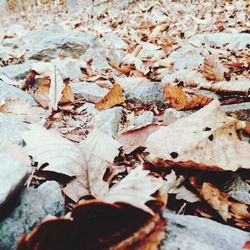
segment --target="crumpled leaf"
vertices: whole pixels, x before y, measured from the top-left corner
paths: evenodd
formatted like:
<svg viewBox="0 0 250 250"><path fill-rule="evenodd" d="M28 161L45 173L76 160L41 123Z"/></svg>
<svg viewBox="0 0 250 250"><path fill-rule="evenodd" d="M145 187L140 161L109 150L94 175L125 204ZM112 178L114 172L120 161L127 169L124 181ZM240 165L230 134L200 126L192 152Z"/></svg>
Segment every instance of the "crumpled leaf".
<svg viewBox="0 0 250 250"><path fill-rule="evenodd" d="M28 235L23 236L18 245L17 250L31 250L35 249L39 250L48 249L70 249L73 245L76 250L84 249L156 249L163 238L165 221L161 217L159 213L163 207L158 209L156 215L153 216L127 204L122 204L116 205L93 200L76 205L71 214L61 218L52 217L46 220L34 228L32 232ZM155 248L144 248L149 245Z"/></svg>
<svg viewBox="0 0 250 250"><path fill-rule="evenodd" d="M145 203L151 200L156 200L152 195L158 190L160 190L163 186L163 178L158 178L154 176L149 174L151 171L143 170L141 166L138 166L133 170L123 179L116 185L111 188L103 197L100 197L102 200L108 203L126 203L145 211L151 214L155 214Z"/></svg>
<svg viewBox="0 0 250 250"><path fill-rule="evenodd" d="M203 71L203 73L205 77L207 80L216 81L223 81L224 79L224 73L227 72L226 68L224 67L217 57L213 54L211 55L207 55L204 60Z"/></svg>
<svg viewBox="0 0 250 250"><path fill-rule="evenodd" d="M46 95L48 92L49 103L47 103L49 110L53 110L51 109L57 110L59 101L61 103L65 103L72 102L74 99L72 89L71 91L70 86L64 83L62 74L58 68L54 65L49 63L45 63L41 62L43 63L38 63L33 66L32 70L39 74L50 78L50 82L49 84L45 82L41 85L39 87L38 92L43 93L41 94Z"/></svg>
<svg viewBox="0 0 250 250"><path fill-rule="evenodd" d="M24 150L28 155L32 156L33 160L38 162L38 166L39 168L46 163L50 165L43 167L43 170L56 172L70 176L77 176L81 175L83 170L85 166L85 160L83 155L81 151L78 146L73 143L62 137L54 131L50 131L38 125L33 124L28 126L29 130L22 132L22 137L26 144L25 145Z"/></svg>
<svg viewBox="0 0 250 250"><path fill-rule="evenodd" d="M188 95L180 88L172 86L166 85L165 86L163 92L164 97L170 101L170 106L178 110L184 110L191 109L197 107L202 107L206 105L212 101L212 99L208 97L199 95L191 95L193 96Z"/></svg>
<svg viewBox="0 0 250 250"><path fill-rule="evenodd" d="M217 211L219 215L223 218L224 221L229 221L227 220L232 219L240 226L245 224L240 222L246 220L250 219L250 214L248 210L249 208L246 204L234 201L235 200L230 199L230 196L226 193L219 190L216 186L211 183L207 182L204 182L201 186L197 184L197 180L194 176L192 179L191 177L191 183L197 190L200 194L203 199L215 210Z"/></svg>
<svg viewBox="0 0 250 250"><path fill-rule="evenodd" d="M172 170L170 174L169 174L165 177L166 179L165 189L166 189L168 194L176 194L176 199L178 200L182 199L188 202L192 203L196 202L201 200L200 199L197 195L190 191L184 186L183 187L182 183L184 180L184 178L182 177L177 178L177 177L174 171Z"/></svg>
<svg viewBox="0 0 250 250"><path fill-rule="evenodd" d="M83 170L82 174L77 178L69 183L64 189L65 194L75 201L78 201L82 196L90 194L97 198L101 197L104 194L108 191L109 184L103 180L106 171L109 165L113 163L114 159L119 153L119 149L122 145L118 142L98 129L94 129L85 140L82 141L79 146L82 153L86 162L85 168Z"/></svg>
<svg viewBox="0 0 250 250"><path fill-rule="evenodd" d="M110 91L97 103L96 103L95 107L98 109L107 109L112 107L118 104L120 104L124 102L125 101L125 97L122 96L122 89L119 84L116 83Z"/></svg>
<svg viewBox="0 0 250 250"><path fill-rule="evenodd" d="M250 146L248 142L240 141L236 133L239 124L237 119L226 116L225 112L221 110L219 102L215 100L203 108L187 117L179 119L167 126L162 126L155 132L149 136L145 144L147 150L150 154L147 158L153 163L165 166L178 165L185 167L193 167L202 169L219 170L229 170L234 171L240 168L250 168L250 153L249 155Z"/></svg>

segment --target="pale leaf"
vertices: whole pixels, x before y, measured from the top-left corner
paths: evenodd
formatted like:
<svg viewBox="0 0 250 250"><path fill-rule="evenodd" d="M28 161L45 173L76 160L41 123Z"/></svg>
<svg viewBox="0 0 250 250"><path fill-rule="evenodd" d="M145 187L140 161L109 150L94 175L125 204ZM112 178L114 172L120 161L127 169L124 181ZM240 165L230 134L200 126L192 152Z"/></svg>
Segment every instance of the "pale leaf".
<svg viewBox="0 0 250 250"><path fill-rule="evenodd" d="M151 162L165 166L174 165L178 165L186 167L194 167L204 169L219 170L229 170L234 171L240 168L250 168L249 161L250 163L250 146L248 142L240 141L236 133L236 129L238 125L238 120L228 116L227 117L224 111L220 109L220 105L218 101L214 101L203 108L189 116L178 120L167 126L163 126L149 136L145 145L150 154L148 158Z"/></svg>
<svg viewBox="0 0 250 250"><path fill-rule="evenodd" d="M83 170L85 166L85 162L84 157L80 149L73 143L62 137L57 133L46 129L40 126L32 124L33 125L29 125L29 130L22 133L22 137L26 144L24 148L25 152L29 155L32 156L33 160L38 162L39 167L46 163L50 164L42 169L55 172L64 174L70 176L77 176L81 175Z"/></svg>

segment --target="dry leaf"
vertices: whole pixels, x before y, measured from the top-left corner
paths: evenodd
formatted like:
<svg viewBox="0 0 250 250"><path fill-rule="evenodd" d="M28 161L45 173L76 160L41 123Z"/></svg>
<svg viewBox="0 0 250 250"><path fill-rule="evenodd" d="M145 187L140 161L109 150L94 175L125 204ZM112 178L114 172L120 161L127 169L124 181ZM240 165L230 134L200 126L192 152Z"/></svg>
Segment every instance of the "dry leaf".
<svg viewBox="0 0 250 250"><path fill-rule="evenodd" d="M60 71L56 66L49 63L36 63L32 68L32 70L41 75L43 75L50 78L50 81L49 86L46 82L40 86L39 87L37 91L41 96L39 96L40 100L44 94L46 96L45 100L49 97L49 103L43 102L44 107L46 103L48 107L49 105L49 110L57 110L58 106L58 104L62 99L62 103L68 102L72 102L74 100L73 96L73 92L71 91L70 86L64 84L62 73ZM48 97L45 94L49 93Z"/></svg>
<svg viewBox="0 0 250 250"><path fill-rule="evenodd" d="M111 90L97 103L96 103L95 107L98 109L107 109L112 107L118 104L120 104L124 102L125 101L125 97L122 96L122 89L119 84L115 84Z"/></svg>
<svg viewBox="0 0 250 250"><path fill-rule="evenodd" d="M40 126L32 124L33 125L29 125L29 130L22 132L22 137L26 144L25 145L24 150L28 155L32 156L33 160L38 162L38 166L40 167L46 163L48 163L48 166L43 167L43 170L56 172L64 174L70 176L77 176L81 175L83 170L85 167L85 162L84 157L80 149L75 144L60 136L58 133L50 131Z"/></svg>
<svg viewBox="0 0 250 250"><path fill-rule="evenodd" d="M74 201L78 201L82 196L90 194L97 198L105 194L108 190L109 184L103 180L106 171L109 165L113 163L115 157L118 156L121 144L119 143L111 137L105 134L101 131L95 128L88 136L85 140L80 143L80 149L85 158L86 164L81 175L74 180L69 183L64 189L64 193L68 196Z"/></svg>
<svg viewBox="0 0 250 250"><path fill-rule="evenodd" d="M165 127L161 126L158 130L149 136L145 144L147 151L151 154L147 157L153 163L165 166L178 165L185 167L194 167L202 169L221 170L229 170L234 171L240 168L250 168L250 153L249 155L250 146L248 142L240 141L236 133L236 129L238 128L238 120L225 115L224 111L220 109L220 105L218 101L214 101L203 108L187 117L178 120Z"/></svg>
<svg viewBox="0 0 250 250"><path fill-rule="evenodd" d="M217 211L219 215L223 218L224 221L228 221L229 219L233 220L235 224L239 226L241 225L243 229L245 229L250 226L248 225L247 221L250 217L250 213L248 211L249 207L246 204L235 201L232 199L230 197L227 193L221 191L214 185L208 182L204 182L203 184L199 184L198 181L197 177L191 177L190 182L197 190L199 192L201 196L213 209ZM245 222L246 219L246 223Z"/></svg>
<svg viewBox="0 0 250 250"><path fill-rule="evenodd" d="M123 74L127 74L132 70L130 66L120 66L113 62L110 62L110 65L121 73Z"/></svg>
<svg viewBox="0 0 250 250"><path fill-rule="evenodd" d="M133 130L122 133L118 139L119 143L120 143L123 145L123 149L126 154L128 154L135 150L136 148L140 147L144 147L145 145L146 140L150 134L156 131L159 127L159 125L153 124L146 126L145 127Z"/></svg>
<svg viewBox="0 0 250 250"><path fill-rule="evenodd" d="M187 95L183 90L177 87L173 87L168 85L165 85L163 92L164 97L170 101L170 106L178 110L184 110L191 109L197 107L201 107L205 106L212 101L212 99L208 97L204 96L194 96L196 95L191 96Z"/></svg>
<svg viewBox="0 0 250 250"><path fill-rule="evenodd" d="M188 202L193 203L201 200L200 199L196 194L195 194L190 191L184 186L183 187L182 183L184 180L184 178L182 177L177 178L177 177L174 171L172 170L170 174L169 174L165 177L166 179L165 189L166 189L168 194L176 194L176 199L178 200L182 199Z"/></svg>
<svg viewBox="0 0 250 250"><path fill-rule="evenodd" d="M224 79L224 73L228 71L226 69L215 55L207 55L204 60L203 71L203 73L205 77L207 80L216 81L223 81Z"/></svg>
<svg viewBox="0 0 250 250"><path fill-rule="evenodd" d="M118 250L133 249L147 249L142 246L158 246L164 234L163 231L165 223L159 215L160 210L153 216L129 205L125 204L115 205L94 200L92 200L76 206L73 210L71 216L66 216L62 218L52 218L47 220L35 227L31 233L23 236L18 245L17 250L31 250L35 249L39 250L50 249L72 249L73 246L75 250L88 249L114 249Z"/></svg>
<svg viewBox="0 0 250 250"><path fill-rule="evenodd" d="M146 204L148 201L157 199L152 196L155 192L163 187L163 178L158 178L152 175L150 175L150 171L143 170L141 166L138 166L133 170L123 179L116 185L111 188L103 197L98 197L102 200L108 203L124 203L129 204L151 214L155 214Z"/></svg>

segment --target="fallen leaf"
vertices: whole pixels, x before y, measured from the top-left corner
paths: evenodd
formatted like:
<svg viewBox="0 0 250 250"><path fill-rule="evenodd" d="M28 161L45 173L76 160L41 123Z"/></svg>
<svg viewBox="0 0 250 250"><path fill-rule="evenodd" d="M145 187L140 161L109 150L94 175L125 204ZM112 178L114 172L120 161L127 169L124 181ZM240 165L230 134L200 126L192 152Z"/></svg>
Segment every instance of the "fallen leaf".
<svg viewBox="0 0 250 250"><path fill-rule="evenodd" d="M50 80L49 85L47 82L43 82L43 84L39 86L37 91L42 96L38 96L40 97L40 100L44 94L45 96L45 100L42 105L45 106L46 104L49 108L49 110L57 110L58 106L58 103L65 103L71 102L74 100L73 96L73 92L71 91L70 86L64 83L62 74L60 70L54 65L49 63L45 63L41 62L43 63L38 63L33 66L32 70L39 74L49 78ZM46 95L48 92L48 98ZM47 99L49 99L49 103L48 101Z"/></svg>
<svg viewBox="0 0 250 250"><path fill-rule="evenodd" d="M205 77L207 80L216 81L223 81L224 79L224 73L228 71L227 70L222 64L217 57L213 54L211 55L207 55L204 60L203 71L203 73Z"/></svg>
<svg viewBox="0 0 250 250"><path fill-rule="evenodd" d="M81 175L83 170L85 167L85 162L84 157L81 151L78 146L64 138L54 131L50 131L38 125L33 124L28 126L29 130L22 132L22 137L25 142L24 150L28 155L32 156L33 160L38 162L38 168L42 167L47 162L48 166L43 167L43 170L56 172L70 176L77 176Z"/></svg>
<svg viewBox="0 0 250 250"><path fill-rule="evenodd" d="M125 101L125 97L122 96L122 89L119 84L115 84L111 90L97 103L96 103L95 107L98 109L107 109L112 107L118 104L120 104L124 102Z"/></svg>
<svg viewBox="0 0 250 250"><path fill-rule="evenodd" d="M145 143L149 135L156 131L159 127L159 125L153 124L137 129L128 131L121 134L118 139L118 142L122 144L123 145L123 149L126 154L128 154L135 150L136 148L145 146Z"/></svg>
<svg viewBox="0 0 250 250"><path fill-rule="evenodd" d="M103 197L98 197L102 200L108 203L124 203L129 204L151 214L155 214L146 204L148 201L157 199L152 196L155 192L163 187L163 178L158 178L152 175L150 175L150 171L143 170L141 166L138 166L133 170L123 179L116 185L109 189L108 193L105 193Z"/></svg>
<svg viewBox="0 0 250 250"><path fill-rule="evenodd" d="M184 186L183 187L182 183L184 180L184 178L182 177L177 178L177 177L174 171L172 170L170 174L169 174L165 177L166 181L165 188L166 189L168 194L176 194L176 199L178 200L182 199L188 202L193 203L199 201L200 201L200 199L197 195L190 191Z"/></svg>
<svg viewBox="0 0 250 250"><path fill-rule="evenodd" d="M70 182L64 189L64 193L74 201L78 201L82 197L89 194L97 198L103 195L107 192L109 188L109 184L103 180L106 171L109 165L113 163L114 159L119 153L119 149L122 145L118 142L98 129L94 129L88 136L87 138L80 143L79 147L84 157L86 163L84 168L82 174L75 179Z"/></svg>
<svg viewBox="0 0 250 250"><path fill-rule="evenodd" d="M193 96L188 95L181 89L180 88L167 85L165 85L163 92L164 97L170 101L170 106L178 110L185 110L192 109L196 107L201 107L205 106L212 101L212 99L208 97L199 95L191 95Z"/></svg>
<svg viewBox="0 0 250 250"><path fill-rule="evenodd" d="M215 100L203 108L187 117L179 119L167 126L162 126L155 132L150 135L144 145L149 153L148 160L152 163L165 166L179 165L185 167L191 167L203 169L218 170L229 170L234 171L240 168L249 168L250 155L249 154L250 146L248 142L240 141L235 130L238 128L238 120L227 116L223 110L221 110L219 102Z"/></svg>
<svg viewBox="0 0 250 250"><path fill-rule="evenodd" d="M158 246L163 238L163 233L165 222L159 214L160 210L153 216L129 205L125 204L115 205L94 200L91 200L78 205L73 209L71 216L66 216L62 218L50 218L35 227L31 233L22 237L18 245L17 250L31 250L35 249L39 250L50 249L71 249L73 245L75 250L86 249L145 249L144 245Z"/></svg>

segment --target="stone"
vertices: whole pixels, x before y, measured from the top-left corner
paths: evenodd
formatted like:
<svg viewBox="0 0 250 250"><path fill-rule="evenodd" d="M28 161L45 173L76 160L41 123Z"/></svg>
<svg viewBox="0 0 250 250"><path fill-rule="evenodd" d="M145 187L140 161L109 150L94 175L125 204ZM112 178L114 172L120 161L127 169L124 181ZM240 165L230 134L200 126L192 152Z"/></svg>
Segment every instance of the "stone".
<svg viewBox="0 0 250 250"><path fill-rule="evenodd" d="M249 240L249 233L226 225L221 224L212 220L207 219L194 216L186 215L178 215L164 210L163 216L167 219L166 236L161 247L162 250L185 250L189 249L196 250L238 250L242 250L245 242Z"/></svg>
<svg viewBox="0 0 250 250"><path fill-rule="evenodd" d="M77 83L73 83L70 85L73 92L76 96L77 97L83 98L87 100L89 102L97 103L99 101L109 92L109 90L98 86L98 85L94 83L82 82L75 82Z"/></svg>
<svg viewBox="0 0 250 250"><path fill-rule="evenodd" d="M0 198L0 209L17 191L21 189L24 183L28 177L29 171L30 173L30 168L23 164L13 159L12 159L6 154L0 151L0 181L1 185Z"/></svg>
<svg viewBox="0 0 250 250"><path fill-rule="evenodd" d="M32 66L34 62L35 61L27 61L22 64L9 65L4 67L0 68L0 74L4 74L8 76L9 78L13 78L17 80L22 80L26 78L28 73Z"/></svg>
<svg viewBox="0 0 250 250"><path fill-rule="evenodd" d="M171 108L169 108L165 110L163 116L163 123L164 125L168 125L172 123L181 118L186 117L190 114L191 114L191 112L181 111L176 111L178 110Z"/></svg>
<svg viewBox="0 0 250 250"><path fill-rule="evenodd" d="M28 103L35 106L37 104L33 97L24 91L6 83L5 82L0 80L0 100L5 98L8 99L20 99L27 102Z"/></svg>
<svg viewBox="0 0 250 250"><path fill-rule="evenodd" d="M141 102L146 103L164 102L165 100L165 98L163 96L163 92L164 84L159 82L144 82L142 83L137 85L136 87L125 90L125 94L127 99L135 99Z"/></svg>
<svg viewBox="0 0 250 250"><path fill-rule="evenodd" d="M4 145L5 143L9 143L21 145L23 144L21 133L27 129L27 124L14 117L10 117L4 114L0 113L0 132L1 130L0 137L0 144Z"/></svg>
<svg viewBox="0 0 250 250"><path fill-rule="evenodd" d="M117 133L119 129L119 125L124 113L122 107L115 107L105 110L100 110L96 109L94 104L90 103L85 103L77 112L85 110L90 114L91 114L93 118L92 121L92 125L96 128L100 129L103 132L111 136L116 137Z"/></svg>
<svg viewBox="0 0 250 250"><path fill-rule="evenodd" d="M154 121L154 115L152 111L144 111L142 114L134 117L134 128L138 129L139 128L146 126L153 123Z"/></svg>
<svg viewBox="0 0 250 250"><path fill-rule="evenodd" d="M44 61L49 61L58 57L61 53L67 57L74 55L80 56L85 53L89 46L93 45L95 41L95 37L85 32L75 31L65 31L62 27L58 26L54 26L47 30L38 30L30 32L25 36L23 37L24 45L22 49L27 51L26 54L26 58L35 60ZM36 46L32 45L36 44Z"/></svg>
<svg viewBox="0 0 250 250"><path fill-rule="evenodd" d="M201 43L206 43L210 45L222 46L226 46L226 48L231 49L237 49L235 50L245 49L250 42L250 34L244 33L229 33L221 32L219 33L207 33L197 34L191 37L190 40L191 42L198 41Z"/></svg>
<svg viewBox="0 0 250 250"><path fill-rule="evenodd" d="M51 215L64 215L65 210L64 207L64 199L60 187L58 183L54 181L47 181L36 189L30 187L23 191L20 198L17 202L17 206L9 215L9 216L0 222L0 249L5 250L14 250L16 246L17 242L24 233L29 233L34 226L42 221L46 216Z"/></svg>
<svg viewBox="0 0 250 250"><path fill-rule="evenodd" d="M105 48L120 49L126 49L128 48L128 44L121 38L116 34L114 33L105 33L102 38L97 42L101 43L99 44Z"/></svg>

